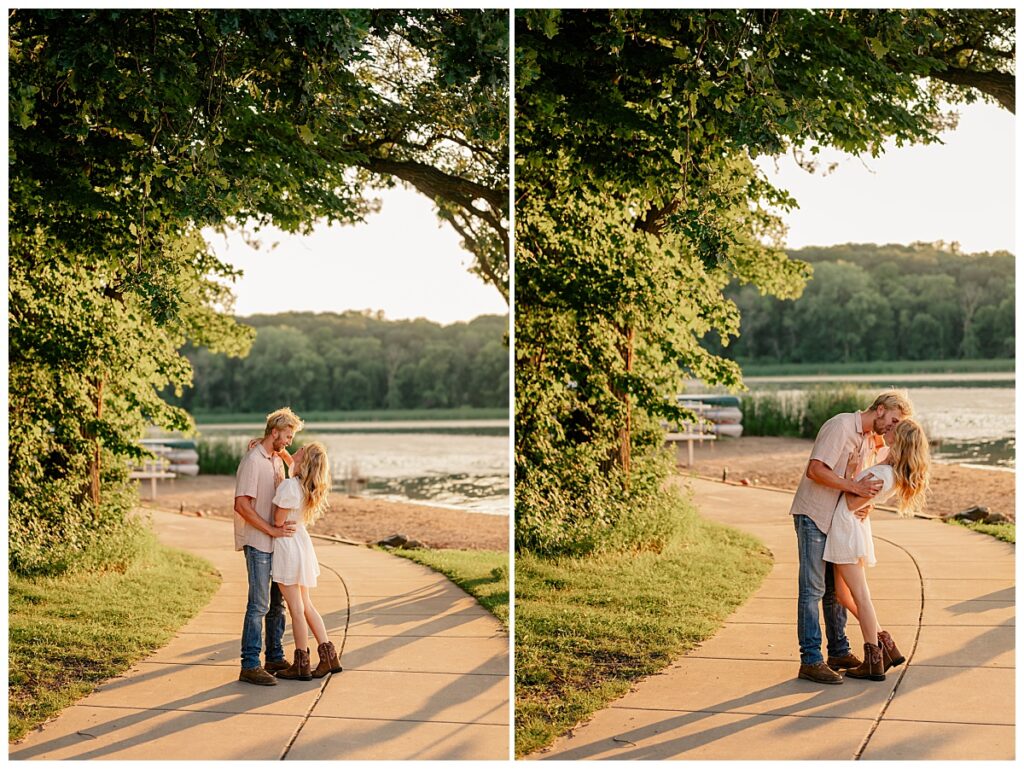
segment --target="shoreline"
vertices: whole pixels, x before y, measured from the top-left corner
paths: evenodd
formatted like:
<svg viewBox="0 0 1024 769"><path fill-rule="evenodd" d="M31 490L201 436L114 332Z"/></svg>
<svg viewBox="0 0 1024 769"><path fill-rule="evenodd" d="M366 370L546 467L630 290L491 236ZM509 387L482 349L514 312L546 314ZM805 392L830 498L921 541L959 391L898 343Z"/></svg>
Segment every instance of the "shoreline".
<svg viewBox="0 0 1024 769"><path fill-rule="evenodd" d="M812 439L749 436L694 444L694 466L685 465L686 447L681 445L677 450L677 473L683 475L693 472L710 478L721 479L724 473L729 482L747 481L753 486L761 485L790 490L795 490L805 470L813 443ZM1001 468L985 468L933 462L930 485L924 511L930 515L947 516L976 505L986 507L992 512L1003 513L1015 521L1015 473Z"/></svg>
<svg viewBox="0 0 1024 769"><path fill-rule="evenodd" d="M494 550L508 552L508 515L464 511L418 503L354 496L335 491L331 496L330 509L309 528L310 533L342 538L371 544L397 533L421 542L431 549ZM139 507L191 515L211 516L228 519L234 518L233 497L235 478L231 475L202 475L194 477L182 476L170 482L159 482L156 500L140 498Z"/></svg>

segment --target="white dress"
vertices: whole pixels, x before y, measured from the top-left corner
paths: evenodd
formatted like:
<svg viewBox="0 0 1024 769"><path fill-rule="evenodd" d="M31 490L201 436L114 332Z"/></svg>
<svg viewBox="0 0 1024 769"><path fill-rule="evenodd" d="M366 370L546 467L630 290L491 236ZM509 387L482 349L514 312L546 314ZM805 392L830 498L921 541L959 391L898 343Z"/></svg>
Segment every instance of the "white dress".
<svg viewBox="0 0 1024 769"><path fill-rule="evenodd" d="M278 486L272 504L290 511L286 519L296 523L296 529L292 537L275 537L272 561L272 578L274 582L286 585L296 584L315 588L320 569L311 539L303 522L302 511L304 504L303 494L298 481L292 477L281 482Z"/></svg>
<svg viewBox="0 0 1024 769"><path fill-rule="evenodd" d="M860 520L848 508L844 493L840 495L830 529L827 536L823 560L833 563L847 564L858 563L862 558L868 566L874 566L876 562L871 529L870 516ZM882 503L894 489L894 474L890 464L879 464L865 469L855 476L855 480L862 480L870 475L883 482L882 487L874 498L875 502Z"/></svg>

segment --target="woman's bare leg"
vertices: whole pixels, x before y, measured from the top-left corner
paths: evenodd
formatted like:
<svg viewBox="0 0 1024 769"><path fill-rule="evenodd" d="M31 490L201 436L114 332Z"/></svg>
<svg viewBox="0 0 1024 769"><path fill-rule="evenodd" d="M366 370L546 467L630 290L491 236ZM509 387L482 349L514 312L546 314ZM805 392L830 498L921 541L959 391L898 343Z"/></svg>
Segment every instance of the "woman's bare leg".
<svg viewBox="0 0 1024 769"><path fill-rule="evenodd" d="M299 585L303 602L305 615L305 620L311 629L319 645L325 643L329 640L324 621L316 609L311 600L309 594L308 587Z"/></svg>
<svg viewBox="0 0 1024 769"><path fill-rule="evenodd" d="M305 609L302 593L299 585L286 585L278 583L287 604L292 621L293 633L296 649L304 651L308 649L308 631L304 615Z"/></svg>
<svg viewBox="0 0 1024 769"><path fill-rule="evenodd" d="M839 602L854 618L859 620L856 603L854 600L849 588L842 576L838 568L834 568L834 582L836 597Z"/></svg>
<svg viewBox="0 0 1024 769"><path fill-rule="evenodd" d="M841 575L852 596L857 608L857 615L865 643L877 646L878 642L877 635L879 628L875 612L868 587L864 567L859 564L835 564L837 574Z"/></svg>

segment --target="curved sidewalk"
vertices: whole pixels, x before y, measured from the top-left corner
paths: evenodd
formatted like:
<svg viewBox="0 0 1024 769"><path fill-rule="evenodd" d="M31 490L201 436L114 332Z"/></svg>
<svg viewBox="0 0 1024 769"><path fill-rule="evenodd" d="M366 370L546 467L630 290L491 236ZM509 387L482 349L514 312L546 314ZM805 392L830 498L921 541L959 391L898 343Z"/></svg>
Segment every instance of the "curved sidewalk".
<svg viewBox="0 0 1024 769"><path fill-rule="evenodd" d="M730 617L719 633L656 675L639 682L631 692L533 758L572 760L577 759L1014 759L1014 740L1014 546L935 520L905 519L879 510L872 517L878 563L868 574L880 623L891 632L909 662L890 670L884 683L848 679L841 685L818 685L796 678L799 661L795 622L797 577L796 537L788 511L792 494L696 479L679 479L693 490L693 498L704 517L750 532L774 552L775 566L753 597ZM856 652L864 647L858 626L851 617L847 633Z"/></svg>
<svg viewBox="0 0 1024 769"><path fill-rule="evenodd" d="M341 654L344 672L308 682L282 681L268 688L238 682L240 638L247 588L244 558L232 549L231 522L153 512L154 526L162 541L204 557L220 571L224 582L210 603L164 647L8 748L10 759L187 759L220 760L505 759L509 757L508 634L477 602L443 576L413 562L378 551L319 540L315 544L323 573L312 595ZM289 629L283 642L289 659L294 646Z"/></svg>

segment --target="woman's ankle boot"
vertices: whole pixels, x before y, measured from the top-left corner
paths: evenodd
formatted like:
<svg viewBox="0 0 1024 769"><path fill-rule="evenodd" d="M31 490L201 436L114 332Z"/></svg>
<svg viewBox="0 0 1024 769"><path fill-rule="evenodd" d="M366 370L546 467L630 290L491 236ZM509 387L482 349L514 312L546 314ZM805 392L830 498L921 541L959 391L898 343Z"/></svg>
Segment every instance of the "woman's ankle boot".
<svg viewBox="0 0 1024 769"><path fill-rule="evenodd" d="M880 642L876 646L869 643L864 643L864 649L865 653L864 660L861 665L846 672L846 677L867 679L875 681L884 681L885 677L883 657L883 648Z"/></svg>
<svg viewBox="0 0 1024 769"><path fill-rule="evenodd" d="M310 667L310 654L308 649L304 650L296 649L294 655L294 661L289 667L276 673L277 677L283 679L308 681L312 679L312 673Z"/></svg>
<svg viewBox="0 0 1024 769"><path fill-rule="evenodd" d="M878 630L878 638L883 648L884 669L887 670L891 667L895 667L905 662L905 658L899 651L889 633L883 630Z"/></svg>
<svg viewBox="0 0 1024 769"><path fill-rule="evenodd" d="M333 673L342 672L342 667L338 655L332 642L328 641L319 645L318 648L319 662L316 668L312 673L312 678L321 678L327 675L328 672Z"/></svg>

